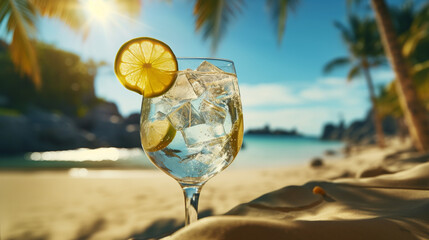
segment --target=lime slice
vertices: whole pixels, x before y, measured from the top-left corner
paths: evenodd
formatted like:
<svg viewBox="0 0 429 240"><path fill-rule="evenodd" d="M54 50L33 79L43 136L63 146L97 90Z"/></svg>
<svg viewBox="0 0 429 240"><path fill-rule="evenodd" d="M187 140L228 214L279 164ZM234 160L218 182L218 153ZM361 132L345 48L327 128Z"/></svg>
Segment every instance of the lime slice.
<svg viewBox="0 0 429 240"><path fill-rule="evenodd" d="M233 124L231 136L231 140L232 151L235 158L241 148L243 141L244 124L243 123L243 114L240 114L240 115L237 121Z"/></svg>
<svg viewBox="0 0 429 240"><path fill-rule="evenodd" d="M117 77L124 86L130 90L134 91L148 98L159 96L168 91L173 86L178 68L177 60L174 54L168 45L156 39L145 37L139 37L131 40L122 45L116 56L114 69Z"/></svg>
<svg viewBox="0 0 429 240"><path fill-rule="evenodd" d="M176 130L175 129L168 120L162 120L158 121L152 122L147 122L141 132L141 139L142 145L145 150L149 152L154 152L163 149L169 145L174 138L176 134Z"/></svg>

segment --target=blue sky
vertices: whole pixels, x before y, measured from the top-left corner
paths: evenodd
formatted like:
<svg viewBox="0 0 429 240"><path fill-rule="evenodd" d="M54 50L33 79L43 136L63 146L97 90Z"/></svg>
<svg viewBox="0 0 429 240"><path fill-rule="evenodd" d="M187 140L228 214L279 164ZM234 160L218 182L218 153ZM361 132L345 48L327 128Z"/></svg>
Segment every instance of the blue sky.
<svg viewBox="0 0 429 240"><path fill-rule="evenodd" d="M341 115L349 123L354 119L364 117L369 108L368 92L362 78L348 84L345 79L346 69L327 75L322 74L323 66L333 58L347 55L346 48L340 38L338 31L333 25L334 20L345 21L345 1L338 0L310 1L301 1L296 11L288 17L285 35L281 45L277 44L277 38L274 27L265 6L265 0L248 1L240 14L232 20L215 54L211 54L209 41L204 41L200 33L194 32L193 1L183 0L174 0L169 3L164 1L144 1L140 15L134 19L114 14L105 22L92 21L90 34L85 40L56 19L41 19L38 23L39 39L78 54L85 60L90 59L108 62L108 67L101 68L96 79L96 94L100 97L115 102L124 115L140 111L141 96L122 87L113 72L113 62L117 51L122 44L132 38L146 36L156 38L167 43L178 57L216 57L230 59L235 62L242 98L246 128L259 127L269 123L272 127L296 128L301 132L313 135L320 134L323 124L329 121L338 122ZM373 70L373 77L376 85L385 84L393 78L393 74L389 68Z"/></svg>

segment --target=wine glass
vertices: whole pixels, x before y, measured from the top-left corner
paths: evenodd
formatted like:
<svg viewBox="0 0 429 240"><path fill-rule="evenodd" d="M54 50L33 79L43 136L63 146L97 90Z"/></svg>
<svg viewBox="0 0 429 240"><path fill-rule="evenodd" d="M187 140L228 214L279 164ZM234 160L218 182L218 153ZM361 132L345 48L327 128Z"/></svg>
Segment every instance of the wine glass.
<svg viewBox="0 0 429 240"><path fill-rule="evenodd" d="M241 148L243 136L243 118L241 102L237 78L233 61L228 60L211 58L177 58L179 71L177 71L174 85L163 95L153 98L143 98L141 113L140 130L143 149L151 161L160 169L178 181L184 192L185 204L185 226L197 220L198 216L198 200L202 186L212 177L227 167L233 160Z"/></svg>

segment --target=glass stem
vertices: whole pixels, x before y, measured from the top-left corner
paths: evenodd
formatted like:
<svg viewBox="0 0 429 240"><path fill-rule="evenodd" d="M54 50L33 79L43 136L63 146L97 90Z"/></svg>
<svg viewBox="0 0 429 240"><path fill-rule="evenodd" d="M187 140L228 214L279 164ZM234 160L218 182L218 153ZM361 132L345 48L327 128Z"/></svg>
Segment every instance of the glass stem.
<svg viewBox="0 0 429 240"><path fill-rule="evenodd" d="M201 189L202 186L196 185L189 185L181 184L182 189L183 189L185 204L185 226L187 226L192 223L196 221L198 218L198 202Z"/></svg>

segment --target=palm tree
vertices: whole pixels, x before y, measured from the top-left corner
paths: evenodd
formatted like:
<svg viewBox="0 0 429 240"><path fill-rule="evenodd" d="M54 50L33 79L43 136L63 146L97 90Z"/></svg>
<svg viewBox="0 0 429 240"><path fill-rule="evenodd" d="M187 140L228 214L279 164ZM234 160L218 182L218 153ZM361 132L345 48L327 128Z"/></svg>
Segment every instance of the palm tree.
<svg viewBox="0 0 429 240"><path fill-rule="evenodd" d="M372 105L372 109L373 119L375 127L378 145L381 147L385 146L381 119L378 110L376 102L376 96L372 79L369 68L378 66L383 63L383 51L379 39L375 23L373 20L368 18L360 19L356 16L350 15L349 18L348 27L338 22L334 23L341 33L342 39L347 46L350 55L346 57L341 57L334 59L325 66L324 71L325 73L329 73L336 68L350 65L351 67L347 76L347 81L351 81L359 75L363 74L367 84Z"/></svg>
<svg viewBox="0 0 429 240"><path fill-rule="evenodd" d="M407 121L410 133L418 150L425 152L429 151L429 121L424 108L419 100L414 83L411 77L411 71L407 61L405 59L402 52L402 48L398 41L387 6L384 0L370 0L376 16L376 19L381 36L384 48L387 53L388 57L396 76L396 87L400 102L402 108Z"/></svg>
<svg viewBox="0 0 429 240"><path fill-rule="evenodd" d="M6 27L6 34L12 34L12 39L10 47L11 58L14 64L21 74L27 75L32 79L34 84L38 87L41 85L40 72L36 51L34 46L37 30L35 25L38 15L54 18L57 18L65 23L75 31L82 32L85 37L89 29L85 23L86 19L82 6L83 1L76 0L3 0L0 3L0 24L7 22ZM116 9L134 15L140 11L140 0L134 0L126 1L115 0Z"/></svg>
<svg viewBox="0 0 429 240"><path fill-rule="evenodd" d="M226 30L227 25L232 18L236 17L237 13L240 13L244 5L244 0L196 0L194 8L194 14L196 18L195 22L196 30L197 32L203 30L203 38L211 40L212 52L216 51L221 40ZM280 44L283 36L289 11L294 11L301 0L266 0L266 6L272 18L275 28L278 33L278 41Z"/></svg>
<svg viewBox="0 0 429 240"><path fill-rule="evenodd" d="M212 52L216 51L218 46L225 31L226 26L232 17L235 17L236 13L240 12L244 4L242 0L196 0L194 7L194 14L196 18L195 25L197 32L203 30L203 37L206 39L211 39L211 44Z"/></svg>
<svg viewBox="0 0 429 240"><path fill-rule="evenodd" d="M371 0L373 8L376 14L377 23L380 34L383 40L383 45L388 55L398 80L398 94L401 100L401 106L405 114L408 124L409 130L418 150L423 151L429 151L429 125L425 115L424 109L416 97L416 90L409 75L409 67L407 67L401 52L401 49L397 41L397 38L394 32L390 17L384 0ZM218 0L223 4L218 4L216 8L209 10L202 8L194 8L194 15L198 16L197 25L197 31L202 27L205 29L204 34L205 38L211 38L215 50L221 38L221 34L225 29L226 24L235 11L240 9L244 5L242 0ZM288 11L293 10L299 2L299 0L267 0L267 5L277 28L278 39L282 39L283 34ZM217 0L196 0L201 3L215 1ZM346 0L349 2L361 2L361 0ZM200 11L204 9L206 12Z"/></svg>
<svg viewBox="0 0 429 240"><path fill-rule="evenodd" d="M417 92L420 100L427 105L426 109L429 110L429 95L427 94L429 91L429 55L427 54L429 51L429 25L426 23L429 16L429 3L416 11L415 6L412 1L407 1L401 6L390 8L393 24L399 37L399 41L402 47L402 52L412 67L412 78L417 88ZM403 112L400 106L396 89L395 80L394 80L383 89L377 100L377 104L381 117L388 115L393 116L396 118L403 118Z"/></svg>

